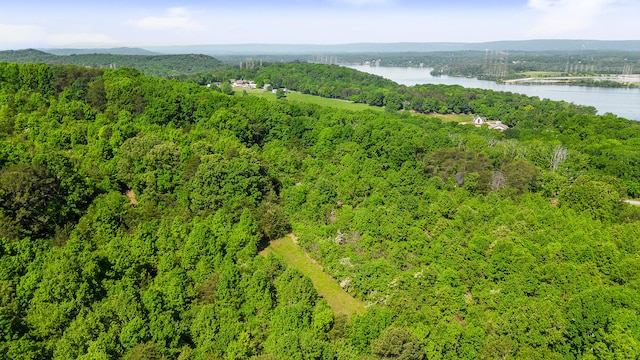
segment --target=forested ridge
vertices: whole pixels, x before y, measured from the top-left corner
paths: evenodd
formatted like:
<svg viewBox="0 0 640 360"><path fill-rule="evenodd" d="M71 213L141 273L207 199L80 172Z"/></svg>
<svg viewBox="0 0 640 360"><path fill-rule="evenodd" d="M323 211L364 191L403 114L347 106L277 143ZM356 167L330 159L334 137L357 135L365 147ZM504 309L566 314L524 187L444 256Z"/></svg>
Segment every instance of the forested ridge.
<svg viewBox="0 0 640 360"><path fill-rule="evenodd" d="M208 55L194 54L166 55L132 55L103 53L83 54L56 55L32 49L12 51L14 50L0 51L0 61L23 63L43 63L51 65L75 65L93 68L135 68L145 74L149 75L166 77L207 72L222 66L221 61Z"/></svg>
<svg viewBox="0 0 640 360"><path fill-rule="evenodd" d="M280 75L284 86L306 83L308 93L321 92L302 73L334 80L334 87L353 88L356 93L335 95L380 100L389 112L353 112L282 100L273 101L249 95L230 96L194 83L150 77L131 69L104 70L65 66L0 64L0 359L152 359L156 358L199 359L451 359L455 358L580 359L639 358L640 348L640 210L620 201L640 194L638 157L639 124L610 115L598 116L593 109L510 94L441 86L404 87L329 66L298 64L269 68L270 83ZM368 304L366 312L349 317L335 314L308 279L273 256L257 256L268 242L293 231L300 245L351 295ZM504 132L444 122L400 109L426 113L474 113L501 120L512 127Z"/></svg>

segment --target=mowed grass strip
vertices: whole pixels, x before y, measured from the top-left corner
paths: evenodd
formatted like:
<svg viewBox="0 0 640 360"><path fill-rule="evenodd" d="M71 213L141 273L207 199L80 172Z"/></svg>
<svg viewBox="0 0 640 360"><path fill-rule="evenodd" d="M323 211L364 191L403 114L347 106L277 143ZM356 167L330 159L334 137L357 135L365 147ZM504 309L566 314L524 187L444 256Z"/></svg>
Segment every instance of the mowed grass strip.
<svg viewBox="0 0 640 360"><path fill-rule="evenodd" d="M299 247L295 244L291 236L287 236L277 240L272 241L270 245L260 254L265 256L271 253L286 263L299 271L305 276L310 278L318 294L324 298L335 313L349 316L355 313L363 313L365 310L365 304L346 293L332 277L322 271L321 267L312 259Z"/></svg>
<svg viewBox="0 0 640 360"><path fill-rule="evenodd" d="M438 118L444 122L470 122L472 121L474 116L473 115L465 114L444 114L432 113L427 115L430 117Z"/></svg>
<svg viewBox="0 0 640 360"><path fill-rule="evenodd" d="M525 77L538 78L553 77L557 77L562 76L562 72L542 71L526 71L528 72L523 72L516 74Z"/></svg>
<svg viewBox="0 0 640 360"><path fill-rule="evenodd" d="M369 105L360 103L356 103L344 100L338 99L333 99L301 93L293 92L287 94L286 98L291 101L297 101L307 103L315 104L317 105L353 111L360 111L371 110L375 111L380 112L384 111L384 108Z"/></svg>
<svg viewBox="0 0 640 360"><path fill-rule="evenodd" d="M356 103L339 99L331 99L313 95L298 93L300 92L289 92L284 99L291 101L295 101L329 107L339 109L354 111L360 111L371 110L379 112L384 111L384 108L382 108L360 103ZM234 90L238 96L245 90L249 94L275 101L277 96L273 93L259 89L243 89L234 88Z"/></svg>

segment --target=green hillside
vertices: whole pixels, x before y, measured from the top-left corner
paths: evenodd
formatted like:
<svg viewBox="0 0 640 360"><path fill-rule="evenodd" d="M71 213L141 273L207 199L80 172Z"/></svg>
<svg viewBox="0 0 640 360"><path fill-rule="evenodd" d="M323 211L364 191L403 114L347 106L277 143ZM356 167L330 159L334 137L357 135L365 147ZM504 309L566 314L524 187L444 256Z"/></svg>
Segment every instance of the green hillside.
<svg viewBox="0 0 640 360"><path fill-rule="evenodd" d="M444 86L405 87L349 69L307 64L284 64L255 71L263 80L298 91L385 107L383 111L352 111L291 99L269 99L241 93L227 95L213 87L145 75L134 69L101 69L62 65L0 63L0 359L567 359L636 359L640 354L640 208L621 201L640 195L640 123L596 113L592 108L512 94ZM479 115L508 124L506 131L460 124L454 120ZM275 256L259 256L269 242L295 233L298 245L275 242ZM337 293L353 300L354 311L336 311ZM323 285L313 280L336 279Z"/></svg>
<svg viewBox="0 0 640 360"><path fill-rule="evenodd" d="M0 51L0 62L33 63L78 65L86 67L107 69L112 68L134 68L148 75L161 76L165 77L206 72L221 67L221 62L215 58L205 55L188 54L174 55L129 55L102 53L84 54L56 55L37 50L29 49L14 51Z"/></svg>
<svg viewBox="0 0 640 360"><path fill-rule="evenodd" d="M102 54L125 55L160 55L160 53L154 52L140 48L124 47L118 47L116 48L98 48L80 49L58 48L52 48L43 49L41 50L47 53L62 56L67 55L77 54L75 55L84 54Z"/></svg>

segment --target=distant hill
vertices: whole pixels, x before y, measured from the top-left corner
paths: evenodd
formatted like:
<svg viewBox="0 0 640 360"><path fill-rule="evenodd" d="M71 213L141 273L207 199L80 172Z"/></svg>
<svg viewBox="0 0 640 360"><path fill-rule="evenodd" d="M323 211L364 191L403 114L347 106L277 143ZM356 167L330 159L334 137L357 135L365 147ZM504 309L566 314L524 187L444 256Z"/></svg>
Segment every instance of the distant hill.
<svg viewBox="0 0 640 360"><path fill-rule="evenodd" d="M51 54L63 56L68 55L98 54L128 55L160 55L159 53L147 50L141 48L121 47L115 48L103 48L81 49L69 49L61 48L43 49L39 49L45 52Z"/></svg>
<svg viewBox="0 0 640 360"><path fill-rule="evenodd" d="M11 62L25 63L26 62L45 62L45 59L49 59L54 58L54 55L38 50L32 49L27 49L23 50L12 50L0 51L0 61ZM32 59L37 59L36 61L32 61Z"/></svg>
<svg viewBox="0 0 640 360"><path fill-rule="evenodd" d="M425 43L361 43L330 45L287 44L242 44L218 45L168 46L156 46L144 47L148 50L166 54L199 53L215 56L228 55L277 55L288 54L293 55L323 53L321 54L373 53L426 52L449 51L480 50L550 51L602 50L631 51L640 51L640 40L618 41L578 40L527 40L525 41L502 41L478 43L455 43L451 42Z"/></svg>
<svg viewBox="0 0 640 360"><path fill-rule="evenodd" d="M206 72L218 68L222 65L221 61L211 56L199 54L159 55L126 55L104 54L88 54L56 55L32 49L13 51L0 51L0 62L32 63L61 64L77 65L98 68L121 68L126 67L135 68L148 75L163 76L173 76Z"/></svg>
<svg viewBox="0 0 640 360"><path fill-rule="evenodd" d="M465 44L469 50L506 50L529 51L577 51L581 50L610 51L640 51L640 40L609 41L593 40L529 40L525 41L501 41L473 44Z"/></svg>

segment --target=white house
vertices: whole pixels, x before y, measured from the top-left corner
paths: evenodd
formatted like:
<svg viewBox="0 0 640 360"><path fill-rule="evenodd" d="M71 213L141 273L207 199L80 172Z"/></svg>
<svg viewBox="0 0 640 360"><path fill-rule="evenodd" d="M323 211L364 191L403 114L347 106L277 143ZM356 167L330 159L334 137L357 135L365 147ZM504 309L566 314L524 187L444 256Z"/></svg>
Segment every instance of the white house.
<svg viewBox="0 0 640 360"><path fill-rule="evenodd" d="M473 124L476 125L482 125L486 123L487 121L486 117L475 116L473 119Z"/></svg>

